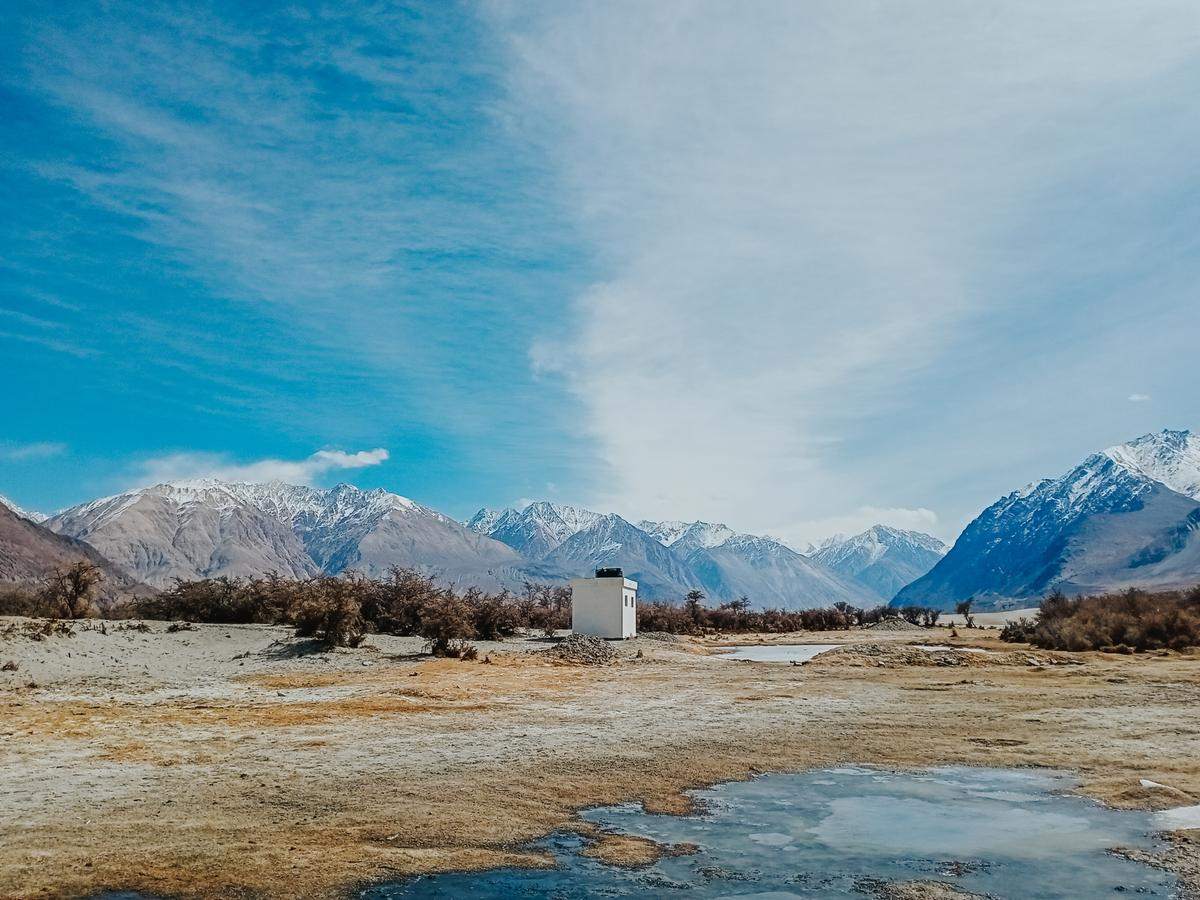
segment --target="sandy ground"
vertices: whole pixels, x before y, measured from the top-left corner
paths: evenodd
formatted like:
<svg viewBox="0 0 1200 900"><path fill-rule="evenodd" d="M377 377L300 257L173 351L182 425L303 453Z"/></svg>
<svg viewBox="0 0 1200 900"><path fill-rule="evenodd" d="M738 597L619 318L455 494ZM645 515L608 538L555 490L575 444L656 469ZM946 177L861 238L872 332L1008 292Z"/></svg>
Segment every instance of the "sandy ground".
<svg viewBox="0 0 1200 900"><path fill-rule="evenodd" d="M991 612L978 612L972 614L972 619L975 626L982 628L1001 628L1009 622L1023 618L1034 619L1039 611L1037 607ZM937 623L944 626L964 626L966 617L952 614L942 614Z"/></svg>
<svg viewBox="0 0 1200 900"><path fill-rule="evenodd" d="M904 767L954 763L1055 766L1080 773L1086 793L1118 806L1164 808L1200 803L1200 655L1057 654L1002 645L988 630L860 631L770 638L849 645L802 666L726 661L713 648L755 641L625 641L617 665L570 667L533 652L548 645L537 639L482 645L476 663L420 657L420 640L374 636L358 651L317 652L282 628L216 625L168 634L166 623L150 623L148 632L92 623L40 640L3 632L24 622L0 619L0 668L0 706L0 897L80 896L115 887L183 897L344 897L354 886L420 872L509 864L547 864L520 845L555 828L584 827L573 818L580 807L641 799L651 810L686 812L684 789L721 780L849 761ZM642 842L600 836L591 852L618 863L642 865L658 851ZM1169 863L1197 888L1198 833L1179 832ZM916 651L917 643L974 646L994 653Z"/></svg>

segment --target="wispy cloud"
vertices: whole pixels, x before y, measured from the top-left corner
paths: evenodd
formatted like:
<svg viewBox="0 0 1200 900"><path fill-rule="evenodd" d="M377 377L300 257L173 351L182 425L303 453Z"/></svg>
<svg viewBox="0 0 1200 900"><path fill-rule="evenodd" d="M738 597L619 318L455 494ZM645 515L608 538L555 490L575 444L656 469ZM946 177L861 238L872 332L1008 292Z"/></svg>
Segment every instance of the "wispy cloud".
<svg viewBox="0 0 1200 900"><path fill-rule="evenodd" d="M1128 396L1128 401L1136 403L1145 402L1151 400L1151 396L1147 394L1137 393L1133 393Z"/></svg>
<svg viewBox="0 0 1200 900"><path fill-rule="evenodd" d="M66 7L13 24L22 36L13 58L14 90L42 98L85 147L53 153L34 145L20 162L24 174L102 215L105 232L133 243L144 269L132 274L138 288L147 274L199 285L210 317L234 324L212 332L201 367L242 381L248 391L258 383L238 347L249 309L265 366L299 373L341 397L318 411L283 391L255 403L260 416L321 421L374 417L381 403L440 432L499 440L536 420L514 416L493 394L522 395L524 409L540 401L526 388L525 341L491 339L500 328L526 334L559 317L539 301L552 293L567 230L554 214L552 198L527 184L539 161L519 154L492 115L494 63L468 7L351 3L315 10L299 6L261 6L248 13L237 4L216 2L181 9L118 1L103 13ZM157 342L206 314L157 302L138 305L116 296L104 326L134 342L126 326L134 313L142 313L137 330ZM68 341L12 334L17 339L69 353ZM172 347L171 359L194 360L193 350ZM339 421L332 430L343 435L353 426ZM496 371L513 373L504 385L497 382Z"/></svg>
<svg viewBox="0 0 1200 900"><path fill-rule="evenodd" d="M67 444L59 442L37 442L21 444L0 442L0 461L13 462L20 462L45 459L59 456L65 453L67 449Z"/></svg>
<svg viewBox="0 0 1200 900"><path fill-rule="evenodd" d="M1190 123L1169 136L1140 122L1147 117L1171 131L1190 107L1193 7L1179 0L1098 7L1093 3L921 4L893 17L864 2L731 4L698 0L588 4L495 2L487 6L511 48L510 114L517 128L546 146L606 276L575 296L578 329L560 336L569 351L542 343L531 355L535 369L561 373L588 412L587 424L608 469L591 504L647 514L716 517L791 535L850 509L907 508L947 499L942 483L955 466L996 467L1027 440L992 440L981 417L1011 360L1026 359L1041 337L1085 329L1071 361L1054 352L1057 369L1087 364L1084 346L1104 328L1121 329L1130 300L1116 289L1138 274L1137 247L1154 244L1115 209L1086 212L1098 198L1132 208L1185 172L1160 165L1183 134L1194 149L1196 130ZM1046 412L1072 414L1041 384L1021 386L1022 423ZM926 509L895 524L928 525ZM1173 308L1177 328L1194 314ZM1128 193L1099 190L1116 179ZM1104 273L1079 286L1081 271ZM980 345L998 354L983 362Z"/></svg>
<svg viewBox="0 0 1200 900"><path fill-rule="evenodd" d="M302 460L265 459L244 463L235 462L220 454L182 452L149 459L140 464L133 486L140 486L187 479L210 478L236 482L259 482L280 481L285 483L311 485L330 472L359 469L379 465L389 458L389 451L383 447L370 450L348 452L340 450L321 450Z"/></svg>

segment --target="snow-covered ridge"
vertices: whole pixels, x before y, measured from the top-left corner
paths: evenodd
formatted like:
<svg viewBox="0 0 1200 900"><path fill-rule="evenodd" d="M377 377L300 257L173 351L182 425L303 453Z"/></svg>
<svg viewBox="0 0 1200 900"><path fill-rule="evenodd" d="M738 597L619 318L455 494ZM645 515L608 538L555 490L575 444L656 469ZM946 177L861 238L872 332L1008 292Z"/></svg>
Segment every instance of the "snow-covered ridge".
<svg viewBox="0 0 1200 900"><path fill-rule="evenodd" d="M1106 449L1100 455L1110 459L1127 470L1158 482L1178 493L1200 501L1200 436L1184 431L1165 430L1159 433L1145 435L1133 441Z"/></svg>
<svg viewBox="0 0 1200 900"><path fill-rule="evenodd" d="M826 564L835 567L844 560L853 557L863 568L876 562L897 548L922 550L944 556L947 550L944 543L935 537L924 533L904 530L882 525L876 525L858 535L823 541L815 556Z"/></svg>
<svg viewBox="0 0 1200 900"><path fill-rule="evenodd" d="M43 523L48 517L40 512L28 510L22 508L5 496L0 495L0 504L19 516L27 519L36 523Z"/></svg>
<svg viewBox="0 0 1200 900"><path fill-rule="evenodd" d="M444 519L440 514L419 505L407 498L379 489L364 491L345 483L328 490L279 482L230 482L213 479L189 479L158 484L99 499L66 511L73 519L90 519L90 528L98 527L118 517L146 497L164 500L178 507L199 505L224 513L241 506L250 506L288 525L324 523L331 525L349 518L383 517L394 512L424 514Z"/></svg>
<svg viewBox="0 0 1200 900"><path fill-rule="evenodd" d="M722 545L739 534L723 524L699 521L693 522L671 521L655 522L648 520L643 520L637 523L637 527L649 534L665 546L680 545L710 549Z"/></svg>

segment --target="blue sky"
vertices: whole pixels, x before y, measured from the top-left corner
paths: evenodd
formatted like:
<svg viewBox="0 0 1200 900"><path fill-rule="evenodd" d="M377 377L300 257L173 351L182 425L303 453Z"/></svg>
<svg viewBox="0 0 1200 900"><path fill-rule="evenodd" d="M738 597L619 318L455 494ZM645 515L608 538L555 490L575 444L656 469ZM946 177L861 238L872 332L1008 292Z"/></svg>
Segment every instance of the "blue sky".
<svg viewBox="0 0 1200 900"><path fill-rule="evenodd" d="M1185 2L968 4L928 0L886 17L870 2L487 2L263 6L213 3L8 4L0 15L0 198L0 350L7 400L0 439L0 491L30 508L53 509L146 481L210 473L387 487L454 515L537 496L649 517L705 518L802 541L883 521L951 536L984 504L1031 479L1060 472L1091 451L1163 427L1200 427L1194 358L1200 327L1199 153L1200 11Z"/></svg>

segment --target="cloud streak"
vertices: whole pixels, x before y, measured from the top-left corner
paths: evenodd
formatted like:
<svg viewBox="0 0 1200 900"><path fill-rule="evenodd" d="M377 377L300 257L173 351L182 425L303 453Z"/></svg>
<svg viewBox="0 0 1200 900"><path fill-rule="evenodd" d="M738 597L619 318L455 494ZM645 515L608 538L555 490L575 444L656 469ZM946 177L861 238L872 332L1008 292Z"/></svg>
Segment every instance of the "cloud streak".
<svg viewBox="0 0 1200 900"><path fill-rule="evenodd" d="M60 456L67 451L67 444L60 442L35 442L23 444L0 443L0 461L11 462L20 462L42 460Z"/></svg>
<svg viewBox="0 0 1200 900"><path fill-rule="evenodd" d="M1088 237L1077 211L1096 197L1092 180L1113 177L1113 159L1127 161L1132 177L1147 179L1146 159L1168 149L1173 138L1132 137L1129 127L1146 113L1144 99L1161 91L1163 122L1185 101L1187 68L1194 56L1184 2L1120 5L1014 3L1001 7L933 2L885 17L874 3L756 3L747 7L703 0L665 0L659 3L488 5L511 51L510 116L525 133L544 143L606 275L575 297L578 328L556 366L549 345L535 347L531 361L541 372L559 371L582 404L607 472L588 502L647 515L715 517L800 540L847 509L912 509L947 498L936 479L974 455L975 466L993 465L1012 451L968 423L969 402L958 421L941 420L942 442L906 447L906 426L890 421L901 406L919 421L988 381L969 349L1034 322L1066 334L1070 309L1107 323L1113 299L1102 292L1039 308L1031 284L1061 285L1089 267L1115 268L1144 237L1117 230ZM906 471L888 460L889 452L927 455L923 465ZM1006 351L1016 359L1037 340L1016 333ZM1019 237L1032 223L1051 232L1035 247ZM951 521L975 498L952 500ZM972 361L977 369L957 380L948 374Z"/></svg>
<svg viewBox="0 0 1200 900"><path fill-rule="evenodd" d="M330 472L360 469L380 465L389 458L389 451L383 447L370 450L348 452L340 450L321 450L302 460L264 459L246 463L237 463L220 454L186 452L172 454L147 460L141 464L133 486L138 487L172 481L209 478L235 482L260 482L279 481L292 484L313 485Z"/></svg>

